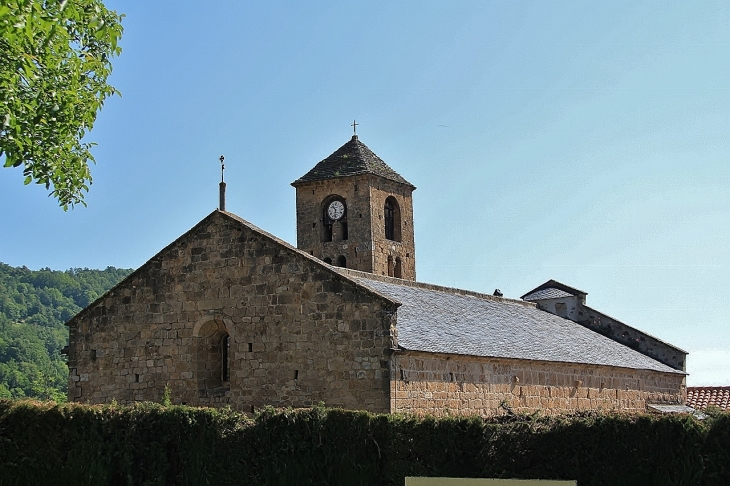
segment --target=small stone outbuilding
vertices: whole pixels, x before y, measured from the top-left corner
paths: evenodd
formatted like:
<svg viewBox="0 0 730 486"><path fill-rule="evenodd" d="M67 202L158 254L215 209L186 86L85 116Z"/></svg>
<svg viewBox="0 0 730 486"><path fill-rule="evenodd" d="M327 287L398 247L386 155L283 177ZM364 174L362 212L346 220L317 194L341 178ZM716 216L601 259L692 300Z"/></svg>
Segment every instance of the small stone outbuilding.
<svg viewBox="0 0 730 486"><path fill-rule="evenodd" d="M685 352L585 306L585 293L551 280L518 300L415 282L412 186L355 137L296 182L298 249L231 213L217 209L69 322L69 400L89 403L159 401L168 386L173 403L201 406L226 406L249 412L265 405L303 407L323 402L328 406L384 412L494 415L508 410L553 413L585 409L644 411L649 404L683 404L685 399Z"/></svg>

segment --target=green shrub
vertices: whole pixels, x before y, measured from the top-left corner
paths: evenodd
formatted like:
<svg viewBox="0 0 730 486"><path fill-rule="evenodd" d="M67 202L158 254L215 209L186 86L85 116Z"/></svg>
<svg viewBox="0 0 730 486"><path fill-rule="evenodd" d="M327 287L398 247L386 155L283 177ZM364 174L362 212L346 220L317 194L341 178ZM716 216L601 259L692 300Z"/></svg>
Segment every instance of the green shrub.
<svg viewBox="0 0 730 486"><path fill-rule="evenodd" d="M702 422L688 415L668 416L585 413L553 417L511 415L486 420L475 417L421 418L403 415L380 415L319 407L297 410L264 409L252 418L234 411L143 403L130 406L93 406L47 402L0 400L0 485L43 484L152 485L293 485L403 485L405 476L577 479L579 485L730 485L730 414L716 412Z"/></svg>

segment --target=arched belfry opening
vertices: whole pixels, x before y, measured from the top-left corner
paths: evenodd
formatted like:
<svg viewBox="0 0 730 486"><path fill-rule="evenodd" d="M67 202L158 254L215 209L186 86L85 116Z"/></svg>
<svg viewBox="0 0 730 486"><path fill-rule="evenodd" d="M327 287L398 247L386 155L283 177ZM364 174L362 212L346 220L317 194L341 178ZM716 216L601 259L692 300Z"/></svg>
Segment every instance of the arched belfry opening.
<svg viewBox="0 0 730 486"><path fill-rule="evenodd" d="M211 390L227 386L230 380L230 334L224 321L220 318L212 318L198 325L194 330L194 336L196 348L196 371L198 388L200 391Z"/></svg>
<svg viewBox="0 0 730 486"><path fill-rule="evenodd" d="M387 275L391 277L402 278L402 261L400 257L392 258L394 257L389 255L387 258Z"/></svg>
<svg viewBox="0 0 730 486"><path fill-rule="evenodd" d="M324 242L341 241L348 240L347 205L345 199L337 195L333 195L326 198L321 205L322 222L321 241Z"/></svg>
<svg viewBox="0 0 730 486"><path fill-rule="evenodd" d="M395 197L390 196L385 200L384 211L385 233L386 239L393 241L401 241L401 214L399 205Z"/></svg>

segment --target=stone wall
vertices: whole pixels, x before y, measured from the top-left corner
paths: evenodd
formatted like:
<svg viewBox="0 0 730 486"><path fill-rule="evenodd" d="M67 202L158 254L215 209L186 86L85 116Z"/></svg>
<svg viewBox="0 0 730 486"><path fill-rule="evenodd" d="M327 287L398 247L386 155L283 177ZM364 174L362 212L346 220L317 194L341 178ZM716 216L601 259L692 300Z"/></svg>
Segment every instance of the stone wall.
<svg viewBox="0 0 730 486"><path fill-rule="evenodd" d="M159 401L167 384L174 404L225 406L244 411L265 405L300 407L323 402L329 406L384 412L389 410L389 354L394 345L394 305L385 299L350 282L314 258L226 213L216 211L140 268L70 322L69 369L69 400L89 403ZM225 361L229 369L220 369Z"/></svg>
<svg viewBox="0 0 730 486"><path fill-rule="evenodd" d="M401 259L402 278L415 281L415 247L413 227L412 187L369 174L365 174L296 184L297 248L323 260L328 257L334 264L340 255L347 258L347 268L383 275L388 274L388 257ZM334 223L332 241L322 242L323 204L329 197L338 195L346 201L348 238L344 241L341 223ZM387 196L392 196L397 200L401 215L400 241L392 241L385 238L383 210Z"/></svg>
<svg viewBox="0 0 730 486"><path fill-rule="evenodd" d="M441 416L446 414L491 416L506 413L507 409L517 412L555 414L580 410L619 410L627 412L641 412L646 410L647 403L682 404L686 398L685 375L599 366L509 359L485 358L412 352L399 352L391 357L391 411Z"/></svg>

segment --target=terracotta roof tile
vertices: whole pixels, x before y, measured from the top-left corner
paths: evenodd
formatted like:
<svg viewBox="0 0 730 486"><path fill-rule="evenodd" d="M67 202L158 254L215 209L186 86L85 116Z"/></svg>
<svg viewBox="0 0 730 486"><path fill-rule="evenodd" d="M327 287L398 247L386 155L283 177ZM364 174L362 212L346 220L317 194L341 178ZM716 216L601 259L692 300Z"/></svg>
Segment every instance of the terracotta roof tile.
<svg viewBox="0 0 730 486"><path fill-rule="evenodd" d="M687 387L687 400L686 404L697 410L703 410L710 406L714 406L730 412L730 386L715 386L713 387Z"/></svg>

